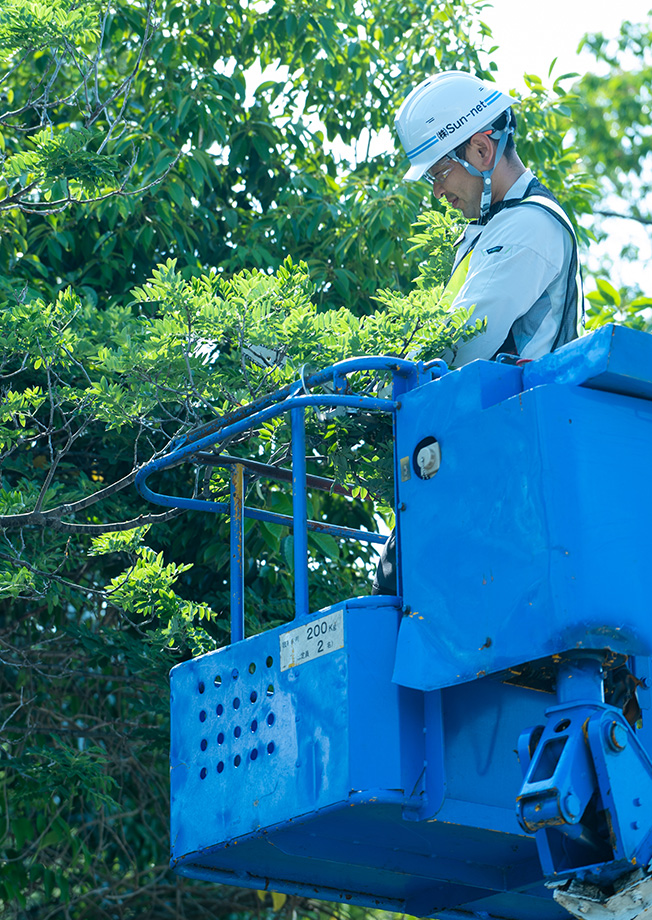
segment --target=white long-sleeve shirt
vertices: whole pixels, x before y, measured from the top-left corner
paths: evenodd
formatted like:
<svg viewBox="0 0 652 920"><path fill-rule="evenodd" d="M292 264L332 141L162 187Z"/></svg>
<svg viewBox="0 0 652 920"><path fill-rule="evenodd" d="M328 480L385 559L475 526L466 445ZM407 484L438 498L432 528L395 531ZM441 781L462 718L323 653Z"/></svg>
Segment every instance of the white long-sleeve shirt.
<svg viewBox="0 0 652 920"><path fill-rule="evenodd" d="M574 246L571 235L552 214L538 206L509 207L497 213L485 226L469 225L458 248L457 266L473 245L466 279L453 303L454 307L472 308L470 322L487 317L486 331L458 347L453 363L456 368L478 358L491 359L502 346L511 329L519 357L533 359L551 351L562 319ZM504 199L521 199L534 176L531 170L527 170L510 188Z"/></svg>

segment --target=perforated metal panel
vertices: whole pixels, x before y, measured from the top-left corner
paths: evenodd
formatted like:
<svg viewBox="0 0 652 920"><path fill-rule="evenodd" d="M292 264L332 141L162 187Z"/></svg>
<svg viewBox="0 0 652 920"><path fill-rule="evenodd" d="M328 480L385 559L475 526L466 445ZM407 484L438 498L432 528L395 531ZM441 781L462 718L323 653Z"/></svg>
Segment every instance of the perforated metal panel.
<svg viewBox="0 0 652 920"><path fill-rule="evenodd" d="M269 655L261 662L250 661L248 667L241 672L238 667L220 667L217 660L213 680L198 679L197 684L197 699L196 704L200 736L199 747L203 755L203 764L199 769L199 778L205 780L211 771L219 775L241 767L245 770L260 757L274 755L276 746L274 741L276 716L274 709L274 657Z"/></svg>
<svg viewBox="0 0 652 920"><path fill-rule="evenodd" d="M305 622L330 625L333 619L343 619L344 646L282 669L281 646L298 624L282 627L178 666L172 673L172 728L171 751L173 859L262 828L347 801L352 790L390 796L391 801L402 801L403 788L416 789L423 769L423 738L414 739L408 729L414 717L422 723L422 697L390 682L399 616L395 607L382 600L372 608L363 598L357 610L354 602L323 611ZM315 653L323 638L321 631L313 644Z"/></svg>

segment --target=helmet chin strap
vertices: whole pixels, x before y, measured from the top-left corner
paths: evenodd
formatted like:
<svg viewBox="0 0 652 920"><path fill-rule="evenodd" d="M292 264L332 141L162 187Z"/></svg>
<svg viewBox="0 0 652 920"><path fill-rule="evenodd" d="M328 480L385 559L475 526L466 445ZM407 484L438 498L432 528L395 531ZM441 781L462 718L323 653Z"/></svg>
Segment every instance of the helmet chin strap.
<svg viewBox="0 0 652 920"><path fill-rule="evenodd" d="M472 175L479 177L483 180L483 185L480 206L480 211L479 224L481 225L485 223L491 203L492 175L502 156L509 136L513 133L513 129L504 129L500 133L493 166L490 170L481 171L453 153L448 155L459 163ZM499 132L492 132L496 134Z"/></svg>

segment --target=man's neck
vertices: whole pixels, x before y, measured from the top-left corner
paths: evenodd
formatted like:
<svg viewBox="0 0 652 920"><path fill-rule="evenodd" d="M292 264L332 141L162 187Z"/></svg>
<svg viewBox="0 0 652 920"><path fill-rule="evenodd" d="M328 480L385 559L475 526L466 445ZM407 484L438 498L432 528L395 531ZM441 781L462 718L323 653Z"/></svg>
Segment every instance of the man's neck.
<svg viewBox="0 0 652 920"><path fill-rule="evenodd" d="M515 154L508 159L504 156L497 166L492 177L492 204L502 201L509 190L518 179L521 176L526 172L526 168L518 156Z"/></svg>

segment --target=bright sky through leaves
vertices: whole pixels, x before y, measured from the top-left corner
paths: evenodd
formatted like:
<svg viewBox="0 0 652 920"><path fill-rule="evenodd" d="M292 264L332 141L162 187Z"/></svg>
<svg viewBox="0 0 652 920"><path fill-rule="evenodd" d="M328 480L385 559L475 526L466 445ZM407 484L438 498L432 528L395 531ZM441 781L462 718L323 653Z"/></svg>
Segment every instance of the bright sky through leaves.
<svg viewBox="0 0 652 920"><path fill-rule="evenodd" d="M622 5L609 0L546 0L545 4L523 4L521 0L496 0L485 10L484 19L491 29L498 48L491 57L498 67L496 78L498 85L505 90L524 91L523 73L535 73L545 81L553 59L557 58L552 77L571 72L582 74L595 64L587 53L577 54L577 48L584 34L600 32L608 36L617 35L624 20L636 22L645 20L652 6L651 0L627 0ZM612 280L616 283L640 286L647 295L652 291L652 247L648 233L639 223L608 218L604 225L610 237L593 249L597 259L607 254L614 262ZM640 258L629 264L619 261L619 252L627 243L638 247ZM614 210L620 209L615 202Z"/></svg>
<svg viewBox="0 0 652 920"><path fill-rule="evenodd" d="M652 5L651 0L628 0L621 4L608 0L548 0L544 3L525 4L520 0L494 0L484 12L484 19L491 28L495 42L500 47L491 57L498 66L497 82L506 89L524 90L522 75L526 72L545 77L555 56L557 60L553 74L558 75L568 72L584 72L592 60L585 53L577 55L577 46L586 32L601 32L607 35L616 35L623 20L640 21L645 19Z"/></svg>

